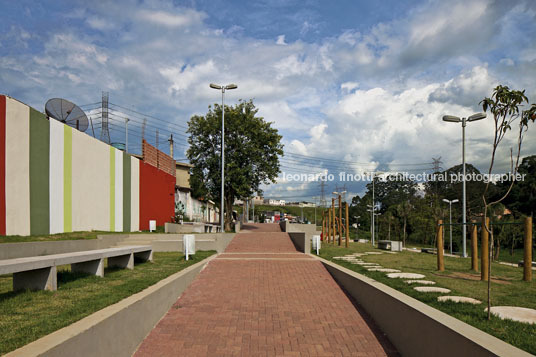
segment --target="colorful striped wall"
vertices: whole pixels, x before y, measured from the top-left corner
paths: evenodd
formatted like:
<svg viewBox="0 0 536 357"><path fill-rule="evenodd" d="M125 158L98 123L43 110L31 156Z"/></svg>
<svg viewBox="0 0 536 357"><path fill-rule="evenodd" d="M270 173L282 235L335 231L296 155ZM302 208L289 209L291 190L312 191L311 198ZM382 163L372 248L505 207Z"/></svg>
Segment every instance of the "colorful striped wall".
<svg viewBox="0 0 536 357"><path fill-rule="evenodd" d="M31 235L50 234L75 231L137 231L142 226L148 226L148 219L157 219L157 224L162 225L169 220L169 207L174 201L173 195L174 189L166 186L165 190L146 187L140 181L143 176L147 185L171 181L175 178L159 170L155 173L156 181L139 172L145 167L139 160L88 135L54 120L48 120L45 115L10 97L0 96L0 235ZM145 192L151 192L151 205L143 208L140 195Z"/></svg>

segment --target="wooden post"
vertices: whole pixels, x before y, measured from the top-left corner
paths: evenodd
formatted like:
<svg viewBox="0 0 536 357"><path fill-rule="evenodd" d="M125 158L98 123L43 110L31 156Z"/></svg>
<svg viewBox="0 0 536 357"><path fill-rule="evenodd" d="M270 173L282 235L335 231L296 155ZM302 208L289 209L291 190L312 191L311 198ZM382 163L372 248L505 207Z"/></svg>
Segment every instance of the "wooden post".
<svg viewBox="0 0 536 357"><path fill-rule="evenodd" d="M339 216L339 236L338 245L341 246L342 236L342 203L341 205L342 196L340 195L338 196Z"/></svg>
<svg viewBox="0 0 536 357"><path fill-rule="evenodd" d="M476 221L472 221L473 225L472 226L471 237L471 241L472 245L471 254L472 270L477 271L478 271L478 243L477 230L477 226Z"/></svg>
<svg viewBox="0 0 536 357"><path fill-rule="evenodd" d="M322 228L321 235L323 241L325 238L325 213L326 212L322 211Z"/></svg>
<svg viewBox="0 0 536 357"><path fill-rule="evenodd" d="M488 276L489 256L489 235L486 229L486 224L489 228L489 216L484 222L484 218L482 218L481 239L481 281L488 281L489 275Z"/></svg>
<svg viewBox="0 0 536 357"><path fill-rule="evenodd" d="M347 201L345 204L346 222L346 238L345 247L348 248L349 246L349 209Z"/></svg>
<svg viewBox="0 0 536 357"><path fill-rule="evenodd" d="M332 198L332 207L331 211L332 217L332 243L335 244L336 229L335 214L335 200L336 199Z"/></svg>
<svg viewBox="0 0 536 357"><path fill-rule="evenodd" d="M524 271L523 280L531 282L532 278L532 217L525 217L524 228Z"/></svg>
<svg viewBox="0 0 536 357"><path fill-rule="evenodd" d="M437 234L436 242L437 240L437 267L438 271L443 271L445 270L444 266L443 237L443 221L439 219L438 223Z"/></svg>

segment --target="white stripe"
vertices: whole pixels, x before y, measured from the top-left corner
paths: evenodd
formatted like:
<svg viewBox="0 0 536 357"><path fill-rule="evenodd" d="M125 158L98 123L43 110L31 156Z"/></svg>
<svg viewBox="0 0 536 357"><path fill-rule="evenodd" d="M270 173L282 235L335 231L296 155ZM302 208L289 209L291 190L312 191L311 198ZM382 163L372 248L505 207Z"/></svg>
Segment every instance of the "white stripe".
<svg viewBox="0 0 536 357"><path fill-rule="evenodd" d="M123 151L114 148L115 154L115 231L123 231Z"/></svg>
<svg viewBox="0 0 536 357"><path fill-rule="evenodd" d="M139 231L139 216L140 212L139 207L140 177L139 171L140 169L140 160L134 157L130 157L131 163L131 231Z"/></svg>
<svg viewBox="0 0 536 357"><path fill-rule="evenodd" d="M29 108L28 106L13 99L6 97L6 151L5 164L6 226L6 235L30 235L30 195L29 172Z"/></svg>

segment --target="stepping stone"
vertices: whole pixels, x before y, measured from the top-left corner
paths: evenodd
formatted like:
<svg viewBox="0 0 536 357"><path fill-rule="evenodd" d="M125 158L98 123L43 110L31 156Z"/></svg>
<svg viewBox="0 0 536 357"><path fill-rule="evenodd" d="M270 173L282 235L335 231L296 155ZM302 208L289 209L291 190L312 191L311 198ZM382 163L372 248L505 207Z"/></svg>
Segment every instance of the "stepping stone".
<svg viewBox="0 0 536 357"><path fill-rule="evenodd" d="M369 268L368 271L375 271L389 273L396 273L401 271L397 269L383 268Z"/></svg>
<svg viewBox="0 0 536 357"><path fill-rule="evenodd" d="M365 254L377 255L384 254L382 252L365 252Z"/></svg>
<svg viewBox="0 0 536 357"><path fill-rule="evenodd" d="M341 260L345 258L343 257L338 257L340 256L336 257L333 257L333 259Z"/></svg>
<svg viewBox="0 0 536 357"><path fill-rule="evenodd" d="M508 319L524 323L532 324L536 323L536 310L528 308L509 306L497 306L495 307L491 307L491 313L497 316L502 319ZM487 308L484 310L487 311Z"/></svg>
<svg viewBox="0 0 536 357"><path fill-rule="evenodd" d="M407 280L405 281L407 284L411 284L418 283L424 285L434 285L437 283L433 281L423 280Z"/></svg>
<svg viewBox="0 0 536 357"><path fill-rule="evenodd" d="M451 301L459 303L479 304L481 304L481 301L472 298L460 296L439 296L438 299L439 302Z"/></svg>
<svg viewBox="0 0 536 357"><path fill-rule="evenodd" d="M449 293L452 291L449 289L437 287L432 287L424 286L422 287L414 287L414 290L421 292L432 293Z"/></svg>
<svg viewBox="0 0 536 357"><path fill-rule="evenodd" d="M388 274L387 277L392 278L413 279L421 279L425 277L425 275L414 273L391 273L393 274Z"/></svg>
<svg viewBox="0 0 536 357"><path fill-rule="evenodd" d="M380 265L376 263L362 262L355 262L358 264L364 266L378 266Z"/></svg>

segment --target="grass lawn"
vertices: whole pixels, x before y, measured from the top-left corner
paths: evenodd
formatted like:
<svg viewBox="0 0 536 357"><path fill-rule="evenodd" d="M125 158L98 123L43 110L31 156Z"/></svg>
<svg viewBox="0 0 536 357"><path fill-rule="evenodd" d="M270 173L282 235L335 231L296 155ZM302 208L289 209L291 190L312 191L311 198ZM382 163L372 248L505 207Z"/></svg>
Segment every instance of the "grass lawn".
<svg viewBox="0 0 536 357"><path fill-rule="evenodd" d="M482 301L482 305L476 305L447 302L438 302L437 297L445 294L429 293L420 293L414 290L415 284L407 284L401 279L388 279L385 273L368 271L363 267L339 260L333 260L332 257L346 255L354 252L379 251L369 244L351 243L348 249L328 244L323 245L321 251L321 257L330 260L347 268L374 279L486 332L530 353L536 354L536 324L531 325L493 317L489 322L484 310L487 305L487 283L479 280L480 274L471 270L471 259L445 257L445 272L440 273L436 271L437 265L437 257L431 254L406 252L395 254L369 255L360 257L365 261L379 263L382 267L398 269L404 272L420 273L425 275L427 280L436 281L436 286L450 289L451 293L447 294L471 297ZM492 281L492 306L498 306L509 305L536 309L536 281L528 282L522 281L522 269L492 263L492 277L498 281Z"/></svg>
<svg viewBox="0 0 536 357"><path fill-rule="evenodd" d="M12 275L0 276L0 355L13 350L81 319L105 307L113 304L148 287L169 276L212 255L214 251L199 251L189 261L185 261L182 254L178 252L166 253L154 253L154 262L136 264L134 270L106 268L104 278L79 274L69 272L69 266L64 266L58 273L58 290L54 292L48 291L34 291L12 292Z"/></svg>
<svg viewBox="0 0 536 357"><path fill-rule="evenodd" d="M78 240L97 239L97 235L114 234L139 234L150 233L149 231L133 232L120 232L98 231L83 231L79 232L74 232L62 233L47 235L39 235L21 236L17 235L7 236L0 236L0 243L12 243L29 242L52 241L74 240ZM151 233L164 233L164 226L157 226L157 230Z"/></svg>

